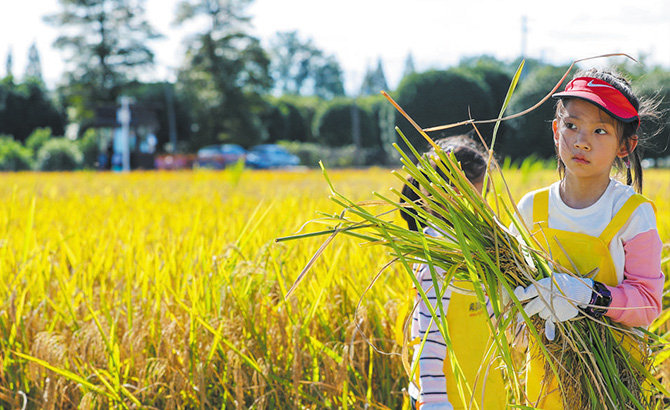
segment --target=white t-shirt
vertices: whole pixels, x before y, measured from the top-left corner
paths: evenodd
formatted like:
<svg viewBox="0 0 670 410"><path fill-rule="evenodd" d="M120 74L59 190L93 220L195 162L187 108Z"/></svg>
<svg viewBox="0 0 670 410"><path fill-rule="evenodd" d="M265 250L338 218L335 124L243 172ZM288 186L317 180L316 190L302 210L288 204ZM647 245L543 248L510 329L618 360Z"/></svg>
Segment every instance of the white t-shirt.
<svg viewBox="0 0 670 410"><path fill-rule="evenodd" d="M560 180L549 187L548 217L548 227L555 229L576 232L598 237L629 198L635 194L634 188L612 179L602 196L591 206L581 209L575 209L568 206L563 202L559 192ZM632 214L626 223L615 235L609 244L609 248L616 271L618 284L623 281L625 260L624 244L639 234L656 229L656 216L650 203L642 203ZM533 230L533 201L536 191L532 191L522 197L517 206L523 220L531 231Z"/></svg>

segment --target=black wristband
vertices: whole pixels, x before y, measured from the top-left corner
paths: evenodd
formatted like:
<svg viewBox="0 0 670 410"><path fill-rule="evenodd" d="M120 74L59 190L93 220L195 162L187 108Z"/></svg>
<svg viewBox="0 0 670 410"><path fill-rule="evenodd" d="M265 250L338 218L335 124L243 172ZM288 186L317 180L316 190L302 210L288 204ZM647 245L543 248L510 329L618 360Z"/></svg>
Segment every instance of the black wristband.
<svg viewBox="0 0 670 410"><path fill-rule="evenodd" d="M611 291L601 282L593 281L593 292L588 306L584 310L586 314L593 317L598 318L602 317L607 311L612 301Z"/></svg>

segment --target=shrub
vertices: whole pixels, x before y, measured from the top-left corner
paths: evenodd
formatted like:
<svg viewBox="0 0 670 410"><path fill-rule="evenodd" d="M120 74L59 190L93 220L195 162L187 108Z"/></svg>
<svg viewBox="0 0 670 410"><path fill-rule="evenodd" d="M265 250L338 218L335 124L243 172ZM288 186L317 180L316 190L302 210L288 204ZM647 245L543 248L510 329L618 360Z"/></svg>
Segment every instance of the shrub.
<svg viewBox="0 0 670 410"><path fill-rule="evenodd" d="M0 135L0 171L17 171L30 170L32 167L32 151L13 139L11 136L4 135Z"/></svg>
<svg viewBox="0 0 670 410"><path fill-rule="evenodd" d="M449 70L435 70L409 75L403 78L398 86L395 99L406 112L421 126L425 128L459 122L473 118L477 120L495 118L498 114L492 105L490 88L481 77L468 72L462 69L451 69ZM421 151L428 149L428 144L422 136L400 114L396 114L396 123L407 137L412 145ZM472 130L472 126L461 126L444 131L431 133L431 137L438 138L447 135L466 133ZM407 149L403 142L399 141L400 148ZM485 133L484 138L491 137Z"/></svg>
<svg viewBox="0 0 670 410"><path fill-rule="evenodd" d="M47 141L37 153L37 169L44 171L68 171L75 170L81 167L83 163L83 155L76 143L65 138L55 138Z"/></svg>
<svg viewBox="0 0 670 410"><path fill-rule="evenodd" d="M81 137L76 140L76 144L83 156L83 160L82 167L89 169L94 169L97 167L98 157L100 151L99 147L97 129L89 128Z"/></svg>
<svg viewBox="0 0 670 410"><path fill-rule="evenodd" d="M299 141L306 142L312 139L311 131L307 120L298 106L288 99L278 99L270 104L270 107L264 120L269 136L266 142L271 143L281 140Z"/></svg>
<svg viewBox="0 0 670 410"><path fill-rule="evenodd" d="M294 141L281 141L278 143L300 158L300 163L311 168L318 168L319 161L323 161L327 168L344 168L360 166L379 165L385 165L388 157L381 147L359 148L358 150L353 144L337 147L331 147L313 143L306 143Z"/></svg>
<svg viewBox="0 0 670 410"><path fill-rule="evenodd" d="M331 147L339 147L351 144L354 144L353 135L353 127L354 115L357 114L358 123L361 147L375 147L379 146L381 142L379 136L378 128L368 111L354 101L349 99L336 99L323 106L319 113L315 117L314 124L315 132L320 142Z"/></svg>
<svg viewBox="0 0 670 410"><path fill-rule="evenodd" d="M0 133L12 135L15 140L24 143L26 139L36 128L49 127L58 135L63 135L66 121L65 113L59 106L52 101L47 89L39 82L27 80L22 83L15 83L11 81L0 81L0 95L2 95L2 102L0 106Z"/></svg>
<svg viewBox="0 0 670 410"><path fill-rule="evenodd" d="M38 151L42 146L47 141L52 137L52 132L51 128L37 128L29 135L25 142L25 146L29 149L34 153Z"/></svg>
<svg viewBox="0 0 670 410"><path fill-rule="evenodd" d="M502 146L503 151L514 159L522 159L530 155L534 154L543 159L550 159L555 157L554 145L552 141L552 133L551 122L554 117L556 100L549 99L531 112L523 116L509 121L510 134ZM508 113L518 113L534 105L547 95L565 73L568 67L559 67L547 66L539 68L532 72L520 83L510 103Z"/></svg>

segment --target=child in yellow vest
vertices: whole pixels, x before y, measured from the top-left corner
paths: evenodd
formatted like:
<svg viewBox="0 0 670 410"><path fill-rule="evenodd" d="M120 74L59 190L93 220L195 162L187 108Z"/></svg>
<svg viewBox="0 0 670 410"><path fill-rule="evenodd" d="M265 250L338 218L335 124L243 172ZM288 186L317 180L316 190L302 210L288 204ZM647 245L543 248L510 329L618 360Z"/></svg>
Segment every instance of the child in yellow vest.
<svg viewBox="0 0 670 410"><path fill-rule="evenodd" d="M493 410L505 408L506 394L501 373L496 367L491 358L486 356L491 343L491 335L486 316L492 314L490 306L482 306L475 295L461 289L473 289L470 282L454 283L445 290L441 300L454 352L472 390L477 406L469 407L469 396L464 404L459 394L457 383L447 353L445 342L436 324L431 322L431 312L417 291L416 298L417 305L413 313L411 334L416 343L413 360L418 363L418 375L412 378L409 388L413 408L423 410L446 410L475 408ZM454 136L434 141L447 153L453 153L465 174L481 193L486 167L486 157L473 141L465 136ZM415 268L415 274L434 309L438 302L428 265L419 263ZM419 230L409 208L403 216L411 230ZM402 189L403 195L413 201L420 198L408 185ZM422 226L425 235L440 236L440 232L429 226ZM418 344L428 332L423 349ZM421 188L415 180L409 180L417 188ZM438 274L444 273L441 269L435 268ZM427 155L434 154L432 149ZM482 389L484 394L482 402Z"/></svg>
<svg viewBox="0 0 670 410"><path fill-rule="evenodd" d="M526 288L518 287L514 294L522 301L529 301L523 308L529 316L538 315L545 320L545 335L550 341L555 339L557 324L583 314L598 318L604 315L617 322L630 326L647 326L660 314L664 278L661 268L662 243L657 230L654 205L640 194L642 187L642 170L638 145L643 141L639 126L641 118L656 114L654 104L638 99L625 79L611 72L593 69L579 74L562 91L553 96L558 99L555 118L552 124L553 136L558 159L560 180L546 188L526 194L518 204L520 216L541 245L550 251L552 256L562 267L577 267L577 275L554 273L553 278L545 278ZM555 379L543 384L544 365L542 355L534 355L527 368L527 390L529 405L543 409L563 409L563 401ZM626 168L627 185L611 178L611 170L614 165L621 169ZM577 277L592 272L597 267L595 278Z"/></svg>

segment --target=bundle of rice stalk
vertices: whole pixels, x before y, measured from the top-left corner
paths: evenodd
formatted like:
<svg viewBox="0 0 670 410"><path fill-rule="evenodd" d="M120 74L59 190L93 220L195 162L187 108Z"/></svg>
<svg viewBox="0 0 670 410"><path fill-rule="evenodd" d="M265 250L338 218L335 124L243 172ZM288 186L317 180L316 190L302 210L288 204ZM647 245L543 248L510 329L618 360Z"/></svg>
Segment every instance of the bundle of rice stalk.
<svg viewBox="0 0 670 410"><path fill-rule="evenodd" d="M511 400L516 408L534 408L522 405L526 400L519 365L515 362L507 335L519 317L524 319L533 350L544 357L547 379L556 378L566 409L660 409L660 397L670 395L651 373L653 352L666 342L660 336L641 328L632 329L604 318L598 320L583 314L572 320L557 323L557 337L551 342L543 334L544 320L535 317L529 318L513 291L518 286L525 287L551 275L555 271L571 272L569 268L560 266L531 236L528 230L514 215L511 194L505 201L502 195L495 195L495 210L468 180L451 154L446 153L433 143L435 159L420 155L398 128L397 130L411 152L406 152L394 145L400 154L405 172L420 185L413 188L419 199L413 202L396 190L392 190L398 200L375 192L376 200L362 203L355 203L336 191L322 166L323 172L332 194L331 199L342 208L341 214L325 215L317 222L329 225L327 230L277 239L284 240L319 235L330 236L299 275L287 296L295 289L323 250L337 234L346 234L362 240L366 245L380 245L389 248L393 262L402 266L431 311L433 318L447 345L451 345L444 312L436 313L413 272L412 265L416 263L428 263L436 294L440 295L452 280L470 282L480 304L490 300L495 316L489 323L497 356L506 372ZM411 210L418 226L429 226L441 233L440 237L428 236L396 224L388 213ZM473 390L463 376L457 358L448 350L454 372L459 382L459 394L463 402L478 408L471 396ZM632 356L629 348L620 343L623 334L642 354ZM502 223L502 219L511 219L519 234L515 235ZM386 95L389 99L432 144L430 138ZM372 211L381 205L390 206L392 210L377 214ZM412 187L407 178L394 171L402 183ZM446 274L439 276L437 268L441 268ZM486 179L493 177L489 168ZM505 180L499 167L496 172ZM482 363L481 368L486 369L488 363Z"/></svg>
<svg viewBox="0 0 670 410"><path fill-rule="evenodd" d="M644 352L663 342L654 334L641 329L634 330L605 319L598 320L582 315L577 319L557 324L557 338L551 342L543 336L544 320L528 317L512 291L518 286L527 286L557 270L557 264L542 248L525 245L534 242L521 223L515 223L522 236L516 238L502 222L501 218L465 177L453 158L437 149L438 161L434 161L443 172L436 172L428 159L420 156L406 139L415 161L396 146L403 158L404 170L421 185L416 191L420 199L414 203L395 190L398 200L376 193L379 200L356 204L335 191L324 169L324 174L332 192L332 200L344 209L339 215L326 215L318 222L330 224L330 229L299 236L346 234L358 238L368 245L381 245L389 248L394 262L402 265L427 305L431 306L412 270L413 263L427 263L431 269L436 294L442 294L446 285L454 280L471 282L479 301L484 304L488 296L498 320L489 321L498 355L505 367L514 401L518 404L525 402L518 366L514 361L507 330L515 324L516 317L521 316L528 326L531 341L545 358L547 375L556 377L563 395L565 409L655 409L660 394L668 394L649 371L652 355L644 354L640 360L633 357L619 341L623 332L631 336ZM432 227L444 235L440 237L428 236L395 224L387 212L377 215L367 208L389 205L394 211L412 209L419 225ZM451 344L444 313L432 311L434 319L447 344ZM459 370L458 358L451 357L455 373L463 384L467 383ZM468 402L472 386L463 386L462 396ZM512 300L505 305L501 296L502 288ZM511 217L513 213L501 201L503 210ZM442 268L446 274L440 278L436 268ZM393 172L404 183L409 183L405 177Z"/></svg>

